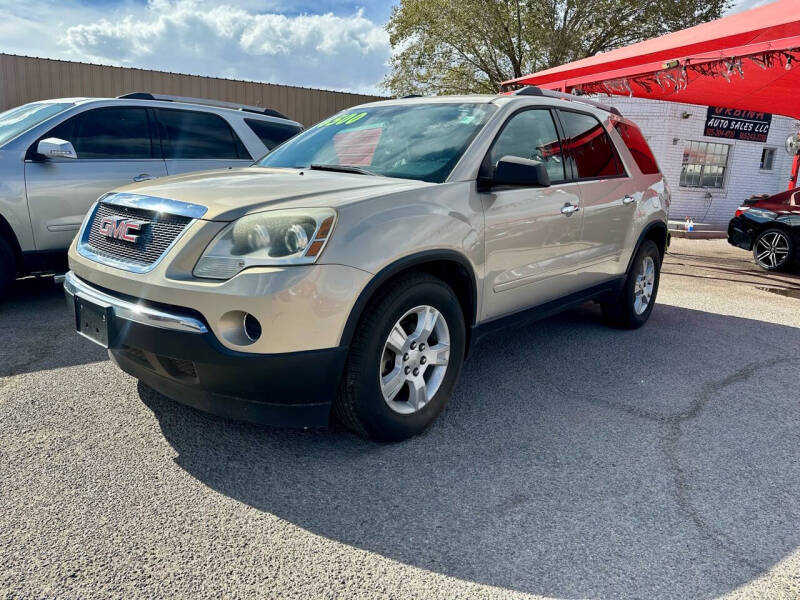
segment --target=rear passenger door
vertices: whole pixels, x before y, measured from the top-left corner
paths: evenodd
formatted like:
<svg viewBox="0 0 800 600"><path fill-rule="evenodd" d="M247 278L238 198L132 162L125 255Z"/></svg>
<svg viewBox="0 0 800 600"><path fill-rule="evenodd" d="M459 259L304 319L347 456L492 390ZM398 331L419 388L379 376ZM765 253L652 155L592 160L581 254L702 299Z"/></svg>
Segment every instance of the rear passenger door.
<svg viewBox="0 0 800 600"><path fill-rule="evenodd" d="M78 159L40 157L36 154L37 140L28 151L25 167L26 192L37 250L64 250L76 234L86 212L98 197L113 188L138 181L164 176L167 172L156 140L152 139L153 124L146 108L121 106L90 109L62 122L39 139L54 137L73 143Z"/></svg>
<svg viewBox="0 0 800 600"><path fill-rule="evenodd" d="M627 264L625 249L631 244L637 197L642 192L636 188L635 181L628 175L611 138L604 126L593 114L577 111L559 109L558 114L564 130L564 147L581 199L584 213L581 238L584 248L581 267L581 277L584 288L608 280L625 271Z"/></svg>
<svg viewBox="0 0 800 600"><path fill-rule="evenodd" d="M155 110L161 136L161 144L167 170L170 175L204 170L243 166L249 166L254 160L226 120L214 113L179 109L159 109Z"/></svg>

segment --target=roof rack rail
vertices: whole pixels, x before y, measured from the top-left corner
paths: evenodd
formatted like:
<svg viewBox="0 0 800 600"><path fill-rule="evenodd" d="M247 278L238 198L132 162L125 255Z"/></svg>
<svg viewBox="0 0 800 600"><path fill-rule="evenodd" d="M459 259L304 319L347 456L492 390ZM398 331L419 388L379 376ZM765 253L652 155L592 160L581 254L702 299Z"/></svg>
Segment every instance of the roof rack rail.
<svg viewBox="0 0 800 600"><path fill-rule="evenodd" d="M130 99L147 100L188 103L237 110L290 120L287 116L274 109L265 108L223 101L161 94L155 94L148 92L134 92L117 96L118 99Z"/></svg>
<svg viewBox="0 0 800 600"><path fill-rule="evenodd" d="M543 91L541 88L534 86L526 86L512 92L512 95L531 96L544 96Z"/></svg>
<svg viewBox="0 0 800 600"><path fill-rule="evenodd" d="M513 95L532 96L538 96L555 98L578 102L587 104L616 115L622 117L622 113L615 107L583 97L568 93L551 90L547 90L534 86L526 86L513 92Z"/></svg>

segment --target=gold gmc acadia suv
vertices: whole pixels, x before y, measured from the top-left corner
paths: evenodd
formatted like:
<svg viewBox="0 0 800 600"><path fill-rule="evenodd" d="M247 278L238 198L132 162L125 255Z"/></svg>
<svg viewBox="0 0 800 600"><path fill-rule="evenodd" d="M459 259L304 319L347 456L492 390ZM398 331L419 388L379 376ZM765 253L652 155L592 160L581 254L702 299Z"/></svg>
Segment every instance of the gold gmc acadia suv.
<svg viewBox="0 0 800 600"><path fill-rule="evenodd" d="M422 433L441 412L453 392L468 349L487 332L514 323L526 322L589 300L598 300L609 322L628 329L644 325L653 310L666 243L669 189L640 130L616 111L585 99L526 87L508 95L396 99L367 104L339 113L289 140L249 167L187 174L119 188L98 198L71 247L65 289L78 333L105 347L121 369L172 399L226 417L287 426L325 426L332 416L359 434L388 442Z"/></svg>

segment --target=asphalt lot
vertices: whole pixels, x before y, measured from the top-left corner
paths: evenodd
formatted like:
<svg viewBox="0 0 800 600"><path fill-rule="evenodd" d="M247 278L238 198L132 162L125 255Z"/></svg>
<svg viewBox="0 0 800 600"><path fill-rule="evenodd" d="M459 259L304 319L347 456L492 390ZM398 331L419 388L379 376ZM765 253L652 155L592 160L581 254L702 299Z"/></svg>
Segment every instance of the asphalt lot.
<svg viewBox="0 0 800 600"><path fill-rule="evenodd" d="M715 241L675 240L664 269L658 304L647 327L631 333L605 328L594 304L487 340L469 359L453 402L429 433L401 445L377 445L340 431L288 431L237 423L200 413L151 393L114 367L103 352L71 332L60 290L49 281L24 281L0 313L0 598L509 598L539 596L557 598L797 598L800 594L800 300L757 288L800 289L800 275L774 276L756 269L749 254Z"/></svg>

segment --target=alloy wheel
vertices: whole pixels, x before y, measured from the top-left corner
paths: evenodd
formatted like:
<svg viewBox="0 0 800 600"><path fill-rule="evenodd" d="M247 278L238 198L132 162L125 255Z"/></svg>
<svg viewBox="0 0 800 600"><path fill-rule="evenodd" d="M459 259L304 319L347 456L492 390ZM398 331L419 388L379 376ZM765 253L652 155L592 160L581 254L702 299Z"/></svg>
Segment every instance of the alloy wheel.
<svg viewBox="0 0 800 600"><path fill-rule="evenodd" d="M760 266L773 269L782 265L787 259L789 252L789 240L785 235L778 231L766 232L756 241L756 259Z"/></svg>
<svg viewBox="0 0 800 600"><path fill-rule="evenodd" d="M450 335L447 323L441 312L431 306L421 305L406 312L394 325L384 345L380 366L379 380L384 400L391 409L398 413L408 415L422 410L434 396L442 383L448 366L450 355Z"/></svg>
<svg viewBox="0 0 800 600"><path fill-rule="evenodd" d="M634 309L637 315L642 315L647 309L650 303L653 292L655 280L655 264L652 256L645 256L638 271L634 285Z"/></svg>

